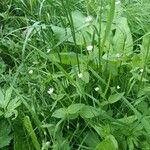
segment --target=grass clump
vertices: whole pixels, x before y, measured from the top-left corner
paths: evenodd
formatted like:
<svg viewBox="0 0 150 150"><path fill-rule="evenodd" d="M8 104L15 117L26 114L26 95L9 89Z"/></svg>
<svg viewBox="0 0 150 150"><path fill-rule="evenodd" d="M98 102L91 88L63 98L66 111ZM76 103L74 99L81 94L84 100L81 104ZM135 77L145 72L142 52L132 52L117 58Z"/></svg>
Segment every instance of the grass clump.
<svg viewBox="0 0 150 150"><path fill-rule="evenodd" d="M6 1L0 2L0 107L0 149L29 150L50 150L85 150L132 150L136 149L145 150L150 148L150 119L149 121L150 79L150 38L148 26L149 16L148 11L150 4L141 0L133 2L127 1L115 1L89 0L85 1L67 0L47 1L43 0L17 1Z"/></svg>

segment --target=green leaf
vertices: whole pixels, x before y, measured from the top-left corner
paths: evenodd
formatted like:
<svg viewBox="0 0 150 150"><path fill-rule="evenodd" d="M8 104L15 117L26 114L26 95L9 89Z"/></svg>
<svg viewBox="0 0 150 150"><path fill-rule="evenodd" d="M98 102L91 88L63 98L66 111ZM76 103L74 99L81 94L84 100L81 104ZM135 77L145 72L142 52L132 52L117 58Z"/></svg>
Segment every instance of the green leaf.
<svg viewBox="0 0 150 150"><path fill-rule="evenodd" d="M71 30L68 28L63 28L58 26L52 25L51 24L52 31L53 29L54 34L56 37L58 39L63 42L64 41L68 39L71 35Z"/></svg>
<svg viewBox="0 0 150 150"><path fill-rule="evenodd" d="M0 148L2 148L9 145L12 138L12 135L10 135L11 129L11 128L7 121L3 119L1 119L0 122Z"/></svg>
<svg viewBox="0 0 150 150"><path fill-rule="evenodd" d="M89 119L100 115L101 114L100 110L94 107L90 106L87 106L83 107L83 108L80 113L80 115L81 117L86 119L87 117Z"/></svg>
<svg viewBox="0 0 150 150"><path fill-rule="evenodd" d="M0 109L0 116L2 116L4 114Z"/></svg>
<svg viewBox="0 0 150 150"><path fill-rule="evenodd" d="M77 57L76 53L72 52L68 53L62 52L61 54L60 52L58 56L58 53L50 53L48 56L48 57L51 62L57 62L68 65L77 65L78 64ZM87 61L87 57L83 55L79 54L78 57L79 57L79 61L80 63L83 62L85 63ZM41 53L43 56L44 58L45 56Z"/></svg>
<svg viewBox="0 0 150 150"><path fill-rule="evenodd" d="M121 99L124 94L124 92L122 93L118 93L111 95L110 96L108 99L108 103L112 104L120 100L121 100Z"/></svg>
<svg viewBox="0 0 150 150"><path fill-rule="evenodd" d="M4 102L4 95L2 89L0 87L0 107L3 108Z"/></svg>
<svg viewBox="0 0 150 150"><path fill-rule="evenodd" d="M6 90L5 95L4 109L5 108L6 108L11 99L12 91L13 91L12 87L10 87Z"/></svg>
<svg viewBox="0 0 150 150"><path fill-rule="evenodd" d="M52 117L58 118L65 119L67 115L67 111L66 108L61 108L57 110L52 114Z"/></svg>
<svg viewBox="0 0 150 150"><path fill-rule="evenodd" d="M129 124L130 124L137 120L137 116L135 115L131 115L133 116L124 116L123 118L119 119L118 120L124 123Z"/></svg>
<svg viewBox="0 0 150 150"><path fill-rule="evenodd" d="M85 142L88 147L89 145L89 148L94 150L94 148L98 145L100 141L98 136L99 135L94 132L90 131L86 134L86 137Z"/></svg>
<svg viewBox="0 0 150 150"><path fill-rule="evenodd" d="M147 86L143 88L138 92L138 97L140 97L146 95L150 93L150 86Z"/></svg>
<svg viewBox="0 0 150 150"><path fill-rule="evenodd" d="M89 80L90 76L88 72L83 72L82 75L83 73L83 78L81 78L85 83L89 83Z"/></svg>
<svg viewBox="0 0 150 150"><path fill-rule="evenodd" d="M22 120L20 119L15 119L17 120L13 121L13 129L14 137L13 141L15 142L13 142L14 146L14 150L33 150L34 148L32 144L32 142L28 136L27 136L23 126Z"/></svg>
<svg viewBox="0 0 150 150"><path fill-rule="evenodd" d="M4 71L5 73L6 67L6 66L3 60L2 59L1 57L0 59L0 73L1 75Z"/></svg>
<svg viewBox="0 0 150 150"><path fill-rule="evenodd" d="M114 51L118 53L119 52L126 52L125 54L127 55L131 53L132 53L133 47L133 41L129 26L128 27L127 19L124 17L120 17L122 18L118 18L118 20L116 22L116 30L115 35L113 39L114 47Z"/></svg>
<svg viewBox="0 0 150 150"><path fill-rule="evenodd" d="M12 119L15 119L18 115L17 109L16 111L15 109L19 106L20 106L21 103L20 98L17 97L15 98L9 102L8 107L7 105L7 109L5 113L5 117L8 118L12 116L14 113L15 117Z"/></svg>
<svg viewBox="0 0 150 150"><path fill-rule="evenodd" d="M67 112L70 114L74 114L79 113L80 110L82 110L82 108L86 105L82 104L74 104L70 105L67 109Z"/></svg>
<svg viewBox="0 0 150 150"><path fill-rule="evenodd" d="M110 135L108 136L99 144L98 145L96 148L96 150L117 150L118 148L118 144L114 136Z"/></svg>

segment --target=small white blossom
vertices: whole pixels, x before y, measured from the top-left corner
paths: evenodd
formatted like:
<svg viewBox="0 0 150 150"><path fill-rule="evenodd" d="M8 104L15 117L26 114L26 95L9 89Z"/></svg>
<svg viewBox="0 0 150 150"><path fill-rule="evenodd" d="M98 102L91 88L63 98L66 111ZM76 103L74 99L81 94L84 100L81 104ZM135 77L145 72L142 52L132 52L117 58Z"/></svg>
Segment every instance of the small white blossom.
<svg viewBox="0 0 150 150"><path fill-rule="evenodd" d="M140 71L142 74L144 70L142 69L140 69Z"/></svg>
<svg viewBox="0 0 150 150"><path fill-rule="evenodd" d="M118 1L114 3L117 5L121 3L120 0L119 0Z"/></svg>
<svg viewBox="0 0 150 150"><path fill-rule="evenodd" d="M117 89L120 89L120 86L118 84Z"/></svg>
<svg viewBox="0 0 150 150"><path fill-rule="evenodd" d="M83 74L82 73L78 73L78 77L81 78L83 77Z"/></svg>
<svg viewBox="0 0 150 150"><path fill-rule="evenodd" d="M87 51L92 51L93 47L94 46L90 45L86 47Z"/></svg>
<svg viewBox="0 0 150 150"><path fill-rule="evenodd" d="M47 49L47 53L49 53L51 50L52 49Z"/></svg>
<svg viewBox="0 0 150 150"><path fill-rule="evenodd" d="M54 88L48 88L50 89L46 92L51 95L54 91Z"/></svg>
<svg viewBox="0 0 150 150"><path fill-rule="evenodd" d="M91 16L87 16L85 19L85 23L86 21L87 23L92 21L92 17Z"/></svg>
<svg viewBox="0 0 150 150"><path fill-rule="evenodd" d="M33 70L29 70L28 74L29 72L29 74L33 74Z"/></svg>
<svg viewBox="0 0 150 150"><path fill-rule="evenodd" d="M99 87L97 87L93 89L96 91L99 91Z"/></svg>

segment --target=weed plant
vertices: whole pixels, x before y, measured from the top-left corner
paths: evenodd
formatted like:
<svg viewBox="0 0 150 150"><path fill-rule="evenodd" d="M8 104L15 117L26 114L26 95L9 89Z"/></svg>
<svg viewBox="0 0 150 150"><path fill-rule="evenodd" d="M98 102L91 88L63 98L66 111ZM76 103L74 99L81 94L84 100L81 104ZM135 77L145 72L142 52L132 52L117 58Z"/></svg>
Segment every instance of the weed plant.
<svg viewBox="0 0 150 150"><path fill-rule="evenodd" d="M150 18L149 10L150 6L149 0L110 0L44 0L0 0L0 149L5 150L11 149L18 150L122 150L150 150L150 112L149 105L150 97L150 32L149 30Z"/></svg>

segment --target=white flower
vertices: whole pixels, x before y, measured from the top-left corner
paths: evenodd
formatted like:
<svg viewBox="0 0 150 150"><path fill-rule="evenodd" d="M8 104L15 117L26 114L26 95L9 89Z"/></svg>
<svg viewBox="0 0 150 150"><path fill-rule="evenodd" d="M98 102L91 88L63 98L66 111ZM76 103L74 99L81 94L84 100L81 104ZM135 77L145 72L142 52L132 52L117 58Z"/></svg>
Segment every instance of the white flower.
<svg viewBox="0 0 150 150"><path fill-rule="evenodd" d="M93 47L94 46L90 45L85 48L89 51L92 51Z"/></svg>
<svg viewBox="0 0 150 150"><path fill-rule="evenodd" d="M93 89L96 91L99 91L99 87L97 87Z"/></svg>
<svg viewBox="0 0 150 150"><path fill-rule="evenodd" d="M53 93L54 89L55 88L48 88L50 89L46 92L50 95Z"/></svg>
<svg viewBox="0 0 150 150"><path fill-rule="evenodd" d="M118 84L117 89L120 89L120 86Z"/></svg>
<svg viewBox="0 0 150 150"><path fill-rule="evenodd" d="M28 74L29 72L29 74L33 74L33 70L29 70Z"/></svg>
<svg viewBox="0 0 150 150"><path fill-rule="evenodd" d="M85 19L85 23L86 21L87 23L92 21L92 17L91 16L87 16Z"/></svg>
<svg viewBox="0 0 150 150"><path fill-rule="evenodd" d="M47 53L49 53L51 50L52 49L47 49Z"/></svg>
<svg viewBox="0 0 150 150"><path fill-rule="evenodd" d="M140 69L140 71L142 74L144 70L142 69Z"/></svg>
<svg viewBox="0 0 150 150"><path fill-rule="evenodd" d="M118 1L114 3L117 5L121 3L120 0L119 0Z"/></svg>
<svg viewBox="0 0 150 150"><path fill-rule="evenodd" d="M82 73L78 73L78 77L81 78L83 77L83 74Z"/></svg>

